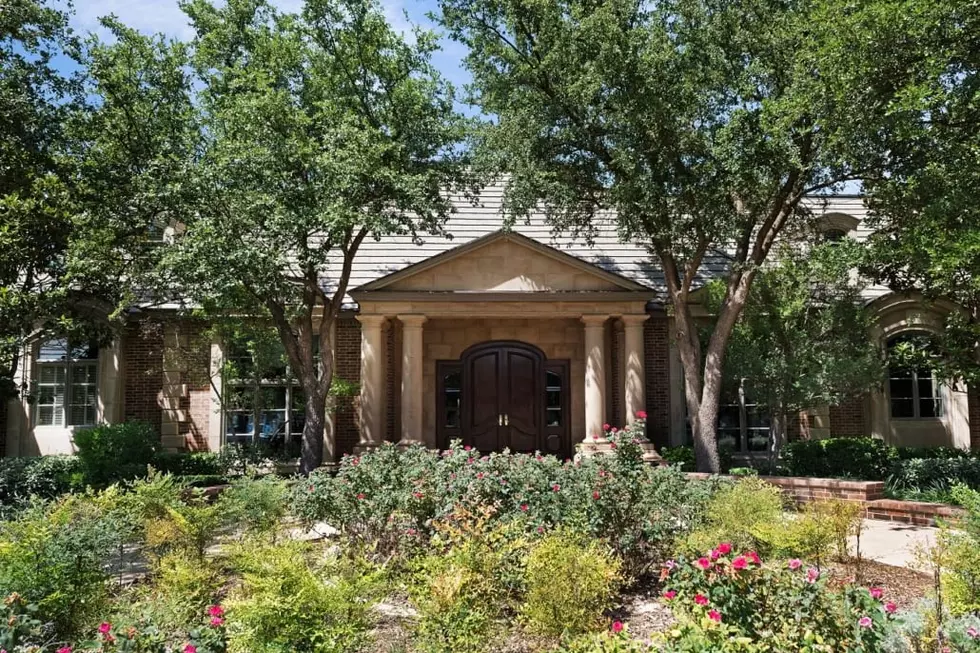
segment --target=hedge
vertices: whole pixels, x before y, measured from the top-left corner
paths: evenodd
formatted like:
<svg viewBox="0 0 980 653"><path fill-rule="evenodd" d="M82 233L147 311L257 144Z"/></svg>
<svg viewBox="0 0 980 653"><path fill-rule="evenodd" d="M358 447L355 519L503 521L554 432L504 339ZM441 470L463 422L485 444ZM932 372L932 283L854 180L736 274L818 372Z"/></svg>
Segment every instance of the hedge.
<svg viewBox="0 0 980 653"><path fill-rule="evenodd" d="M804 440L788 443L782 450L783 461L792 476L843 478L877 481L882 481L889 477L893 464L900 458L896 448L879 439L863 437L861 438L834 438L814 440Z"/></svg>

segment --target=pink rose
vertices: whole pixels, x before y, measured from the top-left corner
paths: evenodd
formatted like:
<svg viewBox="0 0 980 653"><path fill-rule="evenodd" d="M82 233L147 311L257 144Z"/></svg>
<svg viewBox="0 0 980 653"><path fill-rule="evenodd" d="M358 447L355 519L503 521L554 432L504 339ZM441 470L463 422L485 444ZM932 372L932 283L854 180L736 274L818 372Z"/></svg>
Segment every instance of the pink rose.
<svg viewBox="0 0 980 653"><path fill-rule="evenodd" d="M624 627L623 623L619 621L615 621L611 626L612 632L617 634L622 632Z"/></svg>
<svg viewBox="0 0 980 653"><path fill-rule="evenodd" d="M210 621L210 625L213 627L219 627L223 625L224 623L224 619L220 617L212 617Z"/></svg>
<svg viewBox="0 0 980 653"><path fill-rule="evenodd" d="M858 621L858 625L863 628L871 628L873 624L872 619L867 616L862 616Z"/></svg>
<svg viewBox="0 0 980 653"><path fill-rule="evenodd" d="M208 614L213 617L222 617L224 614L224 610L222 606L216 604L212 605L208 608Z"/></svg>
<svg viewBox="0 0 980 653"><path fill-rule="evenodd" d="M974 639L980 638L980 631L976 628L971 626L966 631L967 635Z"/></svg>
<svg viewBox="0 0 980 653"><path fill-rule="evenodd" d="M193 645L188 643L183 649L183 653L197 653L197 648Z"/></svg>
<svg viewBox="0 0 980 653"><path fill-rule="evenodd" d="M749 559L752 563L757 565L761 565L761 560L758 554L753 551L751 551L747 553L746 552L745 557Z"/></svg>
<svg viewBox="0 0 980 653"><path fill-rule="evenodd" d="M717 550L721 555L725 555L729 554L732 548L731 544L727 542L723 542L718 545Z"/></svg>
<svg viewBox="0 0 980 653"><path fill-rule="evenodd" d="M639 419L645 419L647 418L647 414L645 411L641 410L636 412L636 417Z"/></svg>
<svg viewBox="0 0 980 653"><path fill-rule="evenodd" d="M883 595L883 589L879 587L871 587L869 591L873 599L881 599Z"/></svg>
<svg viewBox="0 0 980 653"><path fill-rule="evenodd" d="M668 590L663 593L663 597L667 600L671 600L675 598L676 596L676 591L672 590Z"/></svg>
<svg viewBox="0 0 980 653"><path fill-rule="evenodd" d="M799 569L802 564L801 560L797 559L792 559L788 561L788 565L789 569L794 570Z"/></svg>
<svg viewBox="0 0 980 653"><path fill-rule="evenodd" d="M741 556L737 556L732 563L732 567L739 570L745 569L747 566L747 561L745 557Z"/></svg>
<svg viewBox="0 0 980 653"><path fill-rule="evenodd" d="M703 570L707 570L711 566L711 562L705 557L701 557L696 561L696 565Z"/></svg>
<svg viewBox="0 0 980 653"><path fill-rule="evenodd" d="M365 494L363 493L359 493L355 496L359 500L364 500L365 498Z"/></svg>
<svg viewBox="0 0 980 653"><path fill-rule="evenodd" d="M555 483L552 487L552 490L555 492L559 492L560 490L560 485L556 484Z"/></svg>
<svg viewBox="0 0 980 653"><path fill-rule="evenodd" d="M820 576L820 572L815 568L811 567L807 569L807 574L806 578L807 582L811 583L815 583Z"/></svg>
<svg viewBox="0 0 980 653"><path fill-rule="evenodd" d="M695 603L700 606L706 606L709 602L708 598L703 595L699 593L694 598Z"/></svg>
<svg viewBox="0 0 980 653"><path fill-rule="evenodd" d="M594 491L592 496L594 500L598 500L600 498L600 494L598 491Z"/></svg>
<svg viewBox="0 0 980 653"><path fill-rule="evenodd" d="M722 619L721 614L719 611L713 609L708 612L708 618L717 623L720 623Z"/></svg>
<svg viewBox="0 0 980 653"><path fill-rule="evenodd" d="M109 633L112 627L109 622L102 622L99 627L98 630L99 633L104 635Z"/></svg>
<svg viewBox="0 0 980 653"><path fill-rule="evenodd" d="M527 512L528 510L528 506L527 504L523 504L520 506L520 510L524 512Z"/></svg>
<svg viewBox="0 0 980 653"><path fill-rule="evenodd" d="M717 549L712 549L709 554L712 561L713 560L717 560L720 556L721 555Z"/></svg>
<svg viewBox="0 0 980 653"><path fill-rule="evenodd" d="M607 432L611 430L611 425L607 423L604 423L602 427L603 431Z"/></svg>
<svg viewBox="0 0 980 653"><path fill-rule="evenodd" d="M886 613L891 614L895 613L897 609L897 605L893 602L888 601L884 605L884 609Z"/></svg>
<svg viewBox="0 0 980 653"><path fill-rule="evenodd" d="M56 653L72 653L72 648L69 646L66 646L59 648Z"/></svg>

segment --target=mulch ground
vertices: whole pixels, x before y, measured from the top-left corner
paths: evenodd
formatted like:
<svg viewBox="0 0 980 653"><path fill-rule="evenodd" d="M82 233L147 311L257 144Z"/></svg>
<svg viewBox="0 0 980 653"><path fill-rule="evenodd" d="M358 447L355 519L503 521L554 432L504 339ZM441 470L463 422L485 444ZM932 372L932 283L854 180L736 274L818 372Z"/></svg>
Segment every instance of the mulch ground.
<svg viewBox="0 0 980 653"><path fill-rule="evenodd" d="M833 583L839 585L852 581L870 587L879 587L883 589L885 600L894 602L900 610L912 607L927 595L934 587L934 580L931 575L903 567L895 566L869 560L861 560L860 562L852 561L842 564L835 564L829 571Z"/></svg>

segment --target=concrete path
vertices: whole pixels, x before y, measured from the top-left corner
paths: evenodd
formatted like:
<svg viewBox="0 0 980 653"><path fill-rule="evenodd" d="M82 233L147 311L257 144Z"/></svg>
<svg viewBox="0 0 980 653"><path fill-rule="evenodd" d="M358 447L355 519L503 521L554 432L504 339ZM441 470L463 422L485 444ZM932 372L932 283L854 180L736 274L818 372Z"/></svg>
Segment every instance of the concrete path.
<svg viewBox="0 0 980 653"><path fill-rule="evenodd" d="M860 546L862 557L890 565L921 569L922 565L916 561L916 551L927 549L935 544L938 527L916 526L894 522L864 519L863 522ZM855 538L851 537L849 543L853 554L855 546Z"/></svg>

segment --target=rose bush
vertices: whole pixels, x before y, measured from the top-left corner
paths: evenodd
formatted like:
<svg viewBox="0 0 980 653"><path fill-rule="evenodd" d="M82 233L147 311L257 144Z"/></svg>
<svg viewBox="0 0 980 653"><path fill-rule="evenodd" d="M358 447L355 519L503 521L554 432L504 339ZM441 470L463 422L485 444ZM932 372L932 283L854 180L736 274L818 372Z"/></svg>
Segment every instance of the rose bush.
<svg viewBox="0 0 980 653"><path fill-rule="evenodd" d="M825 574L796 560L766 565L753 551L739 551L724 541L697 559L667 561L661 574L665 589L663 597L679 620L679 626L667 634L668 645L675 650L844 651L863 653L882 650L880 644L891 630L895 606L878 590L848 586L837 592L827 588ZM739 641L761 647L749 649L733 648Z"/></svg>
<svg viewBox="0 0 980 653"><path fill-rule="evenodd" d="M377 557L409 556L428 543L435 522L453 514L460 507L470 510L489 505L499 521L518 521L530 534L543 533L562 526L604 540L625 560L628 572L642 573L652 561L664 559L672 550L676 540L701 523L706 502L722 481L688 481L677 468L649 466L642 461L643 422L641 418L624 430L608 429L610 452L561 461L551 456L497 453L484 456L457 442L441 454L419 446L405 449L389 444L359 456L345 456L335 477L326 472L316 472L294 490L293 511L308 523L324 521L341 530L351 543Z"/></svg>

